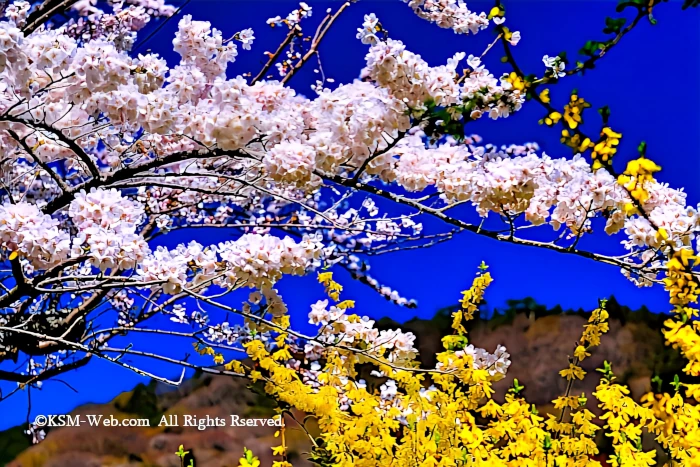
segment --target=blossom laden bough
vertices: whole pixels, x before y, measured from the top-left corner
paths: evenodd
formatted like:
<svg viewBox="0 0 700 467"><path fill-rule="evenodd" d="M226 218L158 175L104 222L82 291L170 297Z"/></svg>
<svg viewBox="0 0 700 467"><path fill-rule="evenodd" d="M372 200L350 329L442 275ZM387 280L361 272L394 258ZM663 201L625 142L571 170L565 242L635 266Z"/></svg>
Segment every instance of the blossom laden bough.
<svg viewBox="0 0 700 467"><path fill-rule="evenodd" d="M367 14L355 37L368 47L359 79L334 86L321 67L321 41L350 1L327 13L312 37L303 32L313 8L303 2L289 14L268 19L268 24L289 33L256 76L235 66L240 49L256 54L257 39L250 26L228 34L190 15L180 16L172 44L180 59L173 66L155 52L138 53L139 32L155 18L173 17L179 11L160 0L132 0L104 5L88 0L66 5L67 22L52 24L44 6L18 1L6 7L0 26L0 258L5 272L0 280L0 362L24 360L25 371L0 371L0 378L18 383L17 392L98 358L169 384L180 384L123 361L122 355L165 359L136 349L111 347L114 337L137 332L171 335L191 342L201 357L213 357L214 367L170 359L169 363L263 382L267 394L315 417L322 432L312 455L337 465L376 465L386 461L401 465L503 465L520 459L538 465L595 465L594 416L586 407L586 396L572 393L575 382L592 377L578 364L589 356L607 329L605 306L594 311L568 365L561 365L568 390L553 403L562 413L546 421L525 399L517 380L501 404L493 399L494 387L518 360L499 345L492 353L469 344L464 322L473 318L491 278L483 268L452 317L454 334L445 337L434 368L420 367L416 335L397 329L379 329L369 316L351 313L356 303L340 299L342 288L328 268L342 269L396 304L413 307L416 303L371 275L367 257L404 249L430 247L465 231L512 243L531 245L613 264L641 287L663 281L675 315L666 324L665 339L688 359L686 374L697 377L700 366L696 258L699 217L682 192L654 179L660 167L646 156L646 145L621 175L614 172L612 161L623 136L609 124L609 110L601 109L603 123L598 140L582 133L583 114L591 105L574 91L563 109L555 109L548 89L538 92L538 84L552 84L582 67L566 71L566 56L544 57L545 78L526 77L509 50L522 36L506 27L505 8L500 2L488 14L472 12L462 0L408 1L418 16L460 34L476 34L493 24L497 39L481 53L456 52L444 65L433 66L393 37L374 14ZM647 396L645 407L631 399L607 366L596 394L619 466L649 464L654 456L639 446L642 426L654 435L675 460L689 462L698 456L696 387L686 386L688 398L676 394ZM562 142L578 153L572 158L549 157L534 143L496 147L465 131L470 123L487 115L495 124L519 111L530 97L546 108L545 125L563 125ZM308 336L292 329L292 314L276 287L285 275L300 276L316 271L328 297L313 304L307 317L317 333ZM606 255L580 249L581 239L598 230L620 237L620 254ZM287 84L311 60L317 60L322 77L308 97ZM500 40L513 71L496 77L485 68L482 58ZM256 364L252 369L226 357L231 350L244 350ZM159 314L179 330L150 328ZM455 207L469 204L479 221L475 225ZM237 309L228 299L246 288L248 299ZM373 380L357 378L356 367L369 364ZM610 24L617 41L627 32L618 21ZM658 416L667 407L678 408L679 417ZM31 426L28 434L38 441L44 434ZM268 79L273 66L279 69L281 80ZM181 233L189 239L160 243ZM284 458L284 445L273 452ZM643 13L655 5L636 6Z"/></svg>

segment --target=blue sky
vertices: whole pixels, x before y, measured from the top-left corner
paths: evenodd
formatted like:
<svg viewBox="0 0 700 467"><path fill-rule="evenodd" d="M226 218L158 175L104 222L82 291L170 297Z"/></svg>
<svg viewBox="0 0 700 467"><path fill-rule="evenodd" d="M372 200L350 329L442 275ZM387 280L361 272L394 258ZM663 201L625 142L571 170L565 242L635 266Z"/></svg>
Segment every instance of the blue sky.
<svg viewBox="0 0 700 467"><path fill-rule="evenodd" d="M691 205L700 202L700 85L700 10L681 11L681 1L671 1L657 7L654 12L659 24L652 26L645 20L584 77L570 77L552 89L553 102L561 108L574 87L596 108L610 105L613 128L624 133L618 163L634 156L640 140L647 140L649 156L664 168L657 178L674 186L685 186ZM547 305L592 308L599 297L614 295L623 303L635 308L644 304L654 311L666 311L666 296L662 289L637 289L616 269L581 258L528 247L517 247L467 233L427 250L414 250L372 258L372 274L405 296L417 299L419 307L413 311L390 304L362 284L354 283L342 272L337 275L345 287L344 297L357 300L359 312L375 318L389 316L401 322L414 316L429 317L440 307L455 303L482 259L488 263L495 280L486 297L491 306L503 305L506 299L530 296ZM494 37L490 30L475 36L459 36L417 18L401 0L362 0L352 5L332 28L320 50L326 75L344 83L358 77L367 47L353 37L365 14L375 12L392 38L404 41L410 50L422 55L431 65L441 64L458 50L479 55ZM542 55L554 56L565 49L572 59L587 40L602 40L605 16L615 16L615 0L506 0L507 26L522 33L523 39L513 52L526 73L543 73ZM286 32L266 26L266 18L286 15L297 3L288 1L192 0L180 14L192 14L194 19L208 20L227 37L242 29L252 27L257 38L251 51L241 50L231 74L259 71L265 50L274 50ZM97 362L61 378L78 392L59 382L46 382L42 391L33 391L31 415L63 413L85 402L104 402L145 379L108 362ZM505 144L535 141L552 157L571 156L570 151L559 143L558 131L537 125L544 112L536 103L527 103L521 112L495 123L486 119L475 123L468 132L482 135L488 143ZM286 278L278 285L292 313L292 322L303 323L310 304L322 297L322 289L313 278ZM27 393L21 393L0 404L0 429L22 423L27 416ZM178 20L171 21L137 51L157 51L173 65L177 57L170 46ZM584 248L613 252L618 241L596 235L581 242ZM314 63L290 82L299 92L310 94ZM150 339L136 340L137 348L173 350L173 356L182 355L166 340ZM500 62L501 48L495 46L484 61L497 77L507 68ZM327 7L337 7L341 2L310 2L315 12L306 28L315 28ZM178 369L150 363L146 368L173 379L179 375ZM493 2L469 1L471 10L488 11ZM1 384L4 393L12 385Z"/></svg>

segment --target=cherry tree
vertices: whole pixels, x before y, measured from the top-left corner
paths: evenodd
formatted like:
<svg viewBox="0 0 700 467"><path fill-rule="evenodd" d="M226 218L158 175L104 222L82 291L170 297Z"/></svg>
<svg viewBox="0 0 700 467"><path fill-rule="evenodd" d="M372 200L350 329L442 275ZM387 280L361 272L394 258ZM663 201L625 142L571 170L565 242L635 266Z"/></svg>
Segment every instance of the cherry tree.
<svg viewBox="0 0 700 467"><path fill-rule="evenodd" d="M324 19L303 56L296 45L305 37L301 25L313 11L304 3L284 19L272 18L268 23L289 29L286 39L255 79L225 77L240 48L251 49L253 30L243 30L227 40L208 23L182 16L173 44L182 61L171 69L157 54L128 55L137 33L155 16L171 16L176 9L158 2L116 3L108 14L87 0L50 6L16 2L6 8L3 29L3 103L2 258L7 267L2 290L3 322L2 358L16 361L23 356L47 355L45 364L32 360L28 374L1 374L19 382L38 381L83 364L93 353L126 328L138 332L139 325L160 312L187 323L194 318L179 302L209 290L255 289L264 295L272 311L285 308L273 285L285 274L301 275L322 266L338 265L400 305L411 303L370 276L360 254L442 241L456 230L425 235L417 213L380 214L372 195L395 196L370 183L396 184L412 192L426 191L432 185L454 186L440 165L471 166L489 150L477 145L478 137L425 146L426 125L432 138L441 138L440 122L431 110L440 107L468 113L471 120L485 114L497 120L519 109L524 99L520 91L489 74L475 57L469 57L470 75L454 80L463 54L458 54L443 67L432 68L398 41L377 39L381 30L375 17L368 16L357 37L370 45L362 79L330 89L318 82L311 99L297 94L285 84L318 50L318 44L347 3ZM207 246L192 242L171 248L149 246L152 239L177 230L218 227L241 232L236 240ZM486 16L463 11L448 12L436 7L416 10L427 18L466 34L487 26ZM91 324L90 315L107 308L114 312L114 329L97 329ZM434 199L448 207L463 197L456 185ZM74 17L60 25L51 25L52 12L70 7ZM417 208L420 199L396 197L395 201ZM530 151L529 146L508 148L509 153ZM266 75L275 64L280 79ZM200 322L204 329L213 333L213 324ZM431 160L418 163L424 152Z"/></svg>
<svg viewBox="0 0 700 467"><path fill-rule="evenodd" d="M600 135L586 136L579 125L589 104L575 93L563 109L554 108L548 89L566 77L589 69L641 21L651 19L656 2L626 2L637 14L629 25L614 18L607 26L608 40L586 44L586 58L572 66L565 55L543 57L541 76L525 75L512 53L522 36L506 26L505 7L499 3L488 13L476 13L458 0L410 0L407 5L420 17L463 36L493 29L497 37L485 50L471 54L458 52L442 66L430 66L406 44L391 38L375 15L366 15L355 36L367 47L365 64L355 81L337 85L324 77L304 96L288 85L298 71L320 59L320 44L339 16L353 4L346 2L320 16L304 3L284 17L269 18L267 28L284 33L280 44L260 70L237 70L238 53L254 53L255 32L247 28L226 39L220 30L157 0L98 3L92 0L47 0L42 3L5 2L0 31L0 362L23 363L18 371L0 370L0 379L18 383L18 392L99 358L172 385L180 384L122 360L123 355L153 359L210 372L280 382L268 360L268 376L225 358L226 352L243 348L257 362L269 351L308 389L320 395L333 388L340 412L349 410L357 397L347 392L348 374L336 381L323 375L323 365L375 364L380 378L395 372L446 374L466 367L486 372L476 387L502 378L511 362L504 346L490 352L460 344L452 358L427 371L415 366L414 335L397 330L379 332L369 318L346 314L354 303L339 300L341 288L327 268L340 268L398 305L415 304L369 274L368 256L434 245L462 232L588 258L615 266L640 287L664 282L687 319L692 313L682 307L694 298L695 275L688 267L700 218L683 191L655 181L658 166L645 157L645 145L623 173L615 173L611 162L622 135L612 128L608 109L601 109ZM541 105L546 111L542 124L562 127L562 141L576 152L573 157L549 157L534 142L497 148L468 133L469 123L479 119L501 120L519 111L523 105ZM301 276L317 271L331 298L312 304L308 319L320 328L315 336L293 331L285 303L274 285L286 275ZM214 356L211 366L112 344L115 338L138 333L175 336L183 340L183 356L192 342L201 353ZM156 53L131 53L140 31L153 21L178 21L172 44L181 59L172 68ZM614 256L581 249L580 241L598 225L621 240L621 250ZM194 240L162 247L160 238L183 229L192 238L201 228L230 231L232 240L206 244ZM495 77L481 62L495 46L502 47L514 72ZM407 383L396 376L382 385L381 408L397 419L395 397ZM482 274L464 299L465 317L491 278ZM239 307L227 299L234 290L247 290L250 297ZM696 347L671 338L697 366ZM158 315L182 326L164 329L150 325ZM440 229L422 229L427 219L439 219ZM275 393L289 404L304 404Z"/></svg>

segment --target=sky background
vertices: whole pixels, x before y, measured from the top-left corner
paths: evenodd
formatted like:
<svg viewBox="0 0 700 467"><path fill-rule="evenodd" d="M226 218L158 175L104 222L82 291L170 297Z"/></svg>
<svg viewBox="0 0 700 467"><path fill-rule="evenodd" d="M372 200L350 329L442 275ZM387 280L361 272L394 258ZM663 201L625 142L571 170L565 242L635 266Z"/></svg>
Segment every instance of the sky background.
<svg viewBox="0 0 700 467"><path fill-rule="evenodd" d="M596 108L610 105L612 127L624 134L617 161L624 168L624 161L635 156L638 142L647 140L649 156L663 167L657 178L676 187L685 187L690 204L696 205L700 198L700 10L681 11L681 1L671 1L655 8L656 26L643 22L584 77L568 77L552 89L553 104L561 109L574 88ZM418 309L404 309L388 302L341 271L335 275L345 288L343 298L357 300L357 312L376 318L388 316L402 322L415 316L430 318L438 308L454 304L469 284L480 261L486 261L495 280L485 296L490 307L503 306L508 299L530 296L545 305L592 309L598 298L615 295L621 303L634 308L644 305L657 312L669 308L662 288L638 289L615 268L577 257L528 247L515 246L465 233L446 243L427 249L401 252L372 258L372 274L383 283L418 301ZM458 50L478 56L495 37L490 29L475 36L456 35L418 18L401 0L362 0L352 5L331 29L320 48L324 72L338 83L347 83L358 77L368 47L354 37L365 13L375 12L393 39L398 39L433 65L441 65ZM615 16L615 0L505 0L508 28L521 31L522 41L513 51L524 73L543 74L542 57L566 51L572 59L587 40L604 40L605 16ZM275 50L287 31L265 25L267 17L286 16L299 3L283 0L193 0L180 12L211 23L227 37L245 28L254 28L256 39L251 52L240 49L237 61L228 68L231 76L249 72L256 74L266 59L262 52ZM66 382L46 382L41 391L32 390L30 420L39 414L60 414L88 402L105 402L146 379L108 362L98 361L62 378ZM544 111L533 101L512 117L494 122L486 118L470 125L469 133L479 134L487 141L498 145L534 141L552 157L571 157L571 151L559 143L559 130L537 125ZM288 304L293 324L304 326L310 304L324 296L314 277L282 279L278 287ZM134 50L159 52L172 66L178 61L171 42L177 27L177 17L166 24L145 43L137 43ZM0 405L0 430L21 423L27 419L27 393L22 391ZM165 351L173 356L182 356L183 349L170 340L149 338L135 340L137 349ZM601 234L584 239L580 247L605 252L615 252L621 238L610 239ZM311 96L309 85L319 76L313 73L316 63L312 62L289 83L300 93ZM314 30L327 9L343 2L309 2L315 13L305 24L306 33ZM484 60L491 72L498 77L508 67L500 62L502 47L494 47ZM144 367L165 377L178 379L179 369L150 363ZM468 1L471 10L488 12L493 2ZM600 121L591 109L588 129L596 132ZM165 245L190 239L168 237ZM4 393L14 386L0 383ZM139 36L146 39L152 26ZM212 239L196 238L204 244Z"/></svg>

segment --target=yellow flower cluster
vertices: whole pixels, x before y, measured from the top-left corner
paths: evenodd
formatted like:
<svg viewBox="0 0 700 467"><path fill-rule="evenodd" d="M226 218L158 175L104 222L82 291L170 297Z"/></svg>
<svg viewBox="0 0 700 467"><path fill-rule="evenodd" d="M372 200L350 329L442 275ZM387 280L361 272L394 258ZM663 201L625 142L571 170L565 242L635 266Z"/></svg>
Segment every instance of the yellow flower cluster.
<svg viewBox="0 0 700 467"><path fill-rule="evenodd" d="M681 248L674 251L671 257L666 264L666 278L664 279L665 289L669 292L670 298L670 302L681 314L684 312L689 316L693 316L698 312L686 306L691 303L697 303L698 295L698 283L692 272L693 267L698 258L690 248Z"/></svg>
<svg viewBox="0 0 700 467"><path fill-rule="evenodd" d="M588 396L574 392L576 382L588 376L580 365L600 343L609 326L604 301L592 312L566 369L559 372L567 381L566 393L552 402L560 413L543 416L523 395L523 388L516 379L501 403L494 399L494 378L488 368L476 366L473 353L468 349L464 321L472 318L492 279L483 266L469 290L462 292L461 309L453 314L453 335L443 337L444 351L435 355L438 365L433 369L421 369L418 361L398 366L390 361L371 356L361 347L330 345L324 350L317 385L307 385L299 372L286 363L291 357L284 339L277 339L277 350L268 350L262 341L255 340L244 345L255 366L249 373L250 379L263 381L266 393L282 403L305 412L318 428L318 436L304 426L313 446L312 458L320 465L338 467L358 466L437 467L477 466L558 467L601 466L596 436L601 430L612 442L613 457L607 461L614 466L647 467L656 463L656 451L642 448L642 433L652 433L679 466L696 466L700 444L698 405L691 405L679 396L649 395L638 404L631 398L629 389L616 383L610 365L606 362L600 382L593 394L603 414L598 417L588 409ZM684 354L697 359L700 355L700 338L697 327L685 325L666 332L669 343L682 346ZM390 402L385 389L360 382L358 365L370 365L395 384ZM340 288L328 272L318 276L336 302L340 299ZM687 395L700 401L700 385L687 385ZM240 465L246 467L255 464L254 456L247 451ZM283 444L272 449L275 455L284 456L286 450ZM350 308L355 304L346 300L335 305ZM284 458L273 467L286 467L290 465ZM347 322L353 322L357 315L350 315ZM687 335L689 327L693 330L694 336Z"/></svg>
<svg viewBox="0 0 700 467"><path fill-rule="evenodd" d="M674 307L673 311L680 320L670 319L665 322L664 334L667 344L678 349L689 361L684 370L687 374L694 376L700 376L700 321L687 322L689 319L696 318L699 314L698 310L689 305L697 303L699 285L693 269L698 259L694 251L689 248L674 249L666 265L666 275L664 279L665 289L669 292L670 302Z"/></svg>
<svg viewBox="0 0 700 467"><path fill-rule="evenodd" d="M553 126L557 124L561 119L562 118L562 114L560 112L554 111L548 114L544 119L540 120L540 123L544 123L548 126ZM548 95L546 99L549 99ZM567 134L568 136L568 131Z"/></svg>
<svg viewBox="0 0 700 467"><path fill-rule="evenodd" d="M672 397L669 393L658 394L648 393L641 398L644 406L649 408L660 422L661 426L660 434L656 439L673 458L677 460L677 464L686 467L695 467L700 466L700 427L700 406L688 404L681 395L679 390ZM685 385L689 387L686 393L690 398L693 393L693 387L698 385Z"/></svg>
<svg viewBox="0 0 700 467"><path fill-rule="evenodd" d="M243 457L239 461L239 467L259 467L261 463L258 457L254 456L252 451L244 447L244 453Z"/></svg>
<svg viewBox="0 0 700 467"><path fill-rule="evenodd" d="M578 364L590 355L588 351L592 348L600 345L601 335L609 330L608 320L609 315L605 308L605 301L601 301L601 307L593 311L588 323L584 326L584 331L580 340L574 351L574 358L567 369L560 371L560 375L569 381L576 379L583 380L586 373Z"/></svg>
<svg viewBox="0 0 700 467"><path fill-rule="evenodd" d="M600 382L592 394L602 414L597 417L588 407L588 395L574 391L577 382L589 376L581 366L609 329L605 300L592 312L566 368L559 373L567 381L566 392L552 402L556 412L544 415L522 395L524 387L516 379L502 402L495 401L493 383L498 380L487 368L475 365L474 353L468 349L464 321L472 319L492 279L483 263L470 288L462 293L461 308L453 314L453 334L442 339L445 350L435 355L438 365L433 369L422 369L417 359L399 366L391 361L373 356L362 346L329 345L319 361L323 366L314 385L308 384L293 362L293 352L287 344L289 315L272 317L272 325L257 325L256 329L278 333L271 348L257 338L243 345L254 364L250 367L235 360L225 364L224 369L247 375L253 382L262 381L265 392L286 407L293 407L309 415L302 422L313 447L311 458L320 465L337 467L390 465L400 467L514 466L519 467L602 467L597 435L601 432L612 441L612 455L606 462L615 467L645 467L658 464L657 451L641 443L644 432L650 434L663 449L669 467L700 467L700 385L674 381L675 393L648 393L637 403L626 386L616 383L611 366L605 361ZM677 348L690 361L684 371L691 376L700 376L700 321L688 321L699 313L689 305L697 301L697 282L691 271L697 258L691 249L674 249L670 255L665 283L679 319L667 319L665 334L667 344ZM369 364L394 383L394 398L388 403L385 390L359 380L359 365ZM352 300L340 301L341 287L327 271L317 276L338 309L347 310L356 306ZM281 445L272 447L275 467L290 467L283 428L274 435L281 440ZM245 448L238 467L261 467L258 457ZM211 348L197 343L196 352L212 356L218 365L224 358ZM359 315L347 315L348 323L359 323ZM305 427L306 419L315 421L312 430ZM646 169L630 170L637 177Z"/></svg>
<svg viewBox="0 0 700 467"><path fill-rule="evenodd" d="M625 467L647 467L655 464L656 450L644 451L642 445L642 434L644 429L657 434L661 431L661 423L654 415L652 410L636 403L629 395L629 389L621 385L614 383L615 378L611 372L607 372L593 394L600 402L599 407L605 412L599 418L605 422L606 436L611 437L615 454L610 460L611 465Z"/></svg>
<svg viewBox="0 0 700 467"><path fill-rule="evenodd" d="M601 306L592 312L588 322L584 327L584 331L574 350L574 357L570 362L568 368L560 371L560 375L567 380L566 393L553 401L554 408L561 410L559 417L549 413L546 426L549 431L554 434L555 440L552 444L556 458L556 465L601 465L596 462L591 462L590 457L599 453L594 438L599 427L594 424L595 415L586 408L587 400L585 393L578 396L571 396L574 381L584 379L586 373L579 365L583 360L591 355L589 351L600 344L600 338L602 334L608 331L608 313L605 309L605 301L601 301ZM570 421L566 420L567 410L571 411Z"/></svg>
<svg viewBox="0 0 700 467"><path fill-rule="evenodd" d="M604 127L601 132L601 139L596 144L588 143L588 147L594 147L591 156L593 163L593 169L596 170L605 166L611 165L613 156L616 154L618 145L623 134L615 132L609 127Z"/></svg>
<svg viewBox="0 0 700 467"><path fill-rule="evenodd" d="M479 303L483 300L483 296L487 287L490 285L493 280L490 274L487 272L477 276L474 280L471 288L462 292L463 297L460 301L461 309L452 314L453 319L453 323L452 327L461 335L466 334L466 330L462 324L463 320L469 320L473 319L474 315L478 308Z"/></svg>
<svg viewBox="0 0 700 467"><path fill-rule="evenodd" d="M571 132L565 128L562 132L561 142L566 145L570 147L579 153L582 153L589 149L592 145L590 138L586 137L582 137L580 133ZM595 169L595 163L594 166Z"/></svg>
<svg viewBox="0 0 700 467"><path fill-rule="evenodd" d="M652 161L644 157L628 162L627 167L624 173L618 177L618 183L626 188L632 198L641 203L645 202L649 199L648 186L649 182L654 182L653 174L661 169L659 166Z"/></svg>
<svg viewBox="0 0 700 467"><path fill-rule="evenodd" d="M700 321L694 321L690 324L670 319L665 322L666 331L664 329L664 336L668 345L678 349L689 361L683 371L692 376L700 376Z"/></svg>
<svg viewBox="0 0 700 467"><path fill-rule="evenodd" d="M503 76L502 80L507 82L511 84L514 90L523 91L528 87L528 83L519 75L515 72L511 72L510 74ZM512 33L509 34L512 36Z"/></svg>
<svg viewBox="0 0 700 467"><path fill-rule="evenodd" d="M581 124L583 123L583 110L591 107L591 104L586 101L575 93L570 96L570 101L565 105L563 118L569 129L574 130Z"/></svg>
<svg viewBox="0 0 700 467"><path fill-rule="evenodd" d="M324 285L326 289L326 293L335 300L339 299L340 292L342 292L343 287L338 283L334 281L332 276L332 272L318 273L318 281Z"/></svg>

